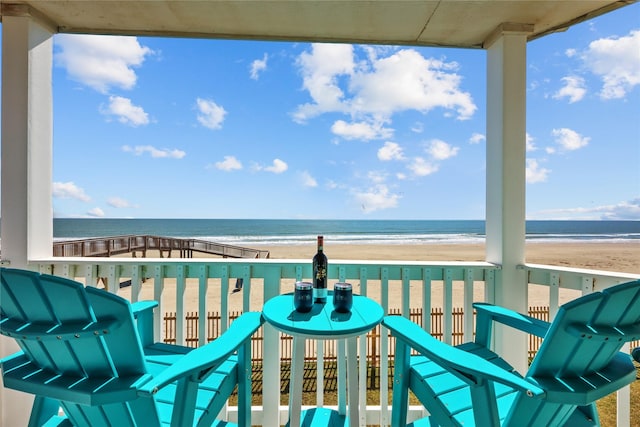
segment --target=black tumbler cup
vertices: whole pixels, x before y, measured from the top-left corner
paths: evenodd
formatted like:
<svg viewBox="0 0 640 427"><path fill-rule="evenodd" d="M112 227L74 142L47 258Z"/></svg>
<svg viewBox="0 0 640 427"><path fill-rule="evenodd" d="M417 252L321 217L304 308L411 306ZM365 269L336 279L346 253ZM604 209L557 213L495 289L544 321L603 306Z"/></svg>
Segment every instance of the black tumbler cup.
<svg viewBox="0 0 640 427"><path fill-rule="evenodd" d="M350 311L352 307L353 302L352 289L352 285L349 283L340 282L335 284L334 288L333 299L334 308L336 312L346 313Z"/></svg>
<svg viewBox="0 0 640 427"><path fill-rule="evenodd" d="M313 306L313 287L312 283L308 282L295 282L294 301L294 306L297 311L305 313L310 311Z"/></svg>

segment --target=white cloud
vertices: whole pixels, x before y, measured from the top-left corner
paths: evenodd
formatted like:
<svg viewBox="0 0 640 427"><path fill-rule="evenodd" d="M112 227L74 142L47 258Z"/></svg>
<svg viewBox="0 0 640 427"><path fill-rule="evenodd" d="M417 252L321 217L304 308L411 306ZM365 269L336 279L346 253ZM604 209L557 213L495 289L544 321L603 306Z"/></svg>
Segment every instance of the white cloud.
<svg viewBox="0 0 640 427"><path fill-rule="evenodd" d="M526 143L526 150L527 152L531 151L535 151L538 149L534 142L535 140L535 138L531 135L528 133L527 132L525 137Z"/></svg>
<svg viewBox="0 0 640 427"><path fill-rule="evenodd" d="M264 171L273 173L278 174L285 172L288 168L288 164L280 159L276 158L273 162L271 166L254 165L254 169L257 171Z"/></svg>
<svg viewBox="0 0 640 427"><path fill-rule="evenodd" d="M629 201L623 201L619 203L611 205L603 205L591 207L562 208L558 209L550 209L532 213L528 217L537 219L578 220L640 220L640 198L636 198Z"/></svg>
<svg viewBox="0 0 640 427"><path fill-rule="evenodd" d="M241 170L243 167L240 161L236 157L232 156L224 156L224 161L216 162L214 166L219 170L226 171Z"/></svg>
<svg viewBox="0 0 640 427"><path fill-rule="evenodd" d="M463 92L460 88L462 77L456 73L459 64L424 57L414 49L403 49L389 54L389 50L375 51L371 49L361 48L366 55L357 57L352 45L313 44L310 52L303 52L297 60L303 76L303 86L309 93L313 102L298 106L293 116L296 121L303 122L322 113L331 112L340 112L348 114L352 117L374 117L387 120L395 113L408 110L415 110L426 113L435 108L441 108L454 113L459 120L469 119L475 112L477 108L468 92ZM382 58L377 54L388 54Z"/></svg>
<svg viewBox="0 0 640 427"><path fill-rule="evenodd" d="M186 152L176 149L159 149L150 145L138 146L133 147L126 145L121 148L125 152L129 152L133 153L138 156L146 153L150 154L152 158L170 158L179 159L183 158L186 154Z"/></svg>
<svg viewBox="0 0 640 427"><path fill-rule="evenodd" d="M585 146L589 143L590 139L589 137L585 137L581 135L575 131L567 128L562 128L558 129L553 129L551 134L555 137L555 141L564 151L571 151L579 149Z"/></svg>
<svg viewBox="0 0 640 427"><path fill-rule="evenodd" d="M96 208L91 209L87 212L87 216L92 217L104 217L105 215L104 211L100 208L98 207L94 207Z"/></svg>
<svg viewBox="0 0 640 427"><path fill-rule="evenodd" d="M613 37L596 40L592 42L582 56L582 59L589 70L602 78L603 86L599 96L604 99L613 99L624 98L628 92L640 83L640 30L633 30L626 36L617 38Z"/></svg>
<svg viewBox="0 0 640 427"><path fill-rule="evenodd" d="M297 63L301 69L303 80L303 86L309 93L314 102L299 106L293 116L295 121L301 122L325 112L338 111L344 111L343 98L344 94L338 83L338 76L352 74L354 69L353 46L346 44L312 44L310 52L303 52L298 58Z"/></svg>
<svg viewBox="0 0 640 427"><path fill-rule="evenodd" d="M265 53L262 60L257 59L252 62L251 64L250 71L250 75L251 79L258 80L259 78L259 74L263 71L267 69L267 65L268 55Z"/></svg>
<svg viewBox="0 0 640 427"><path fill-rule="evenodd" d="M102 93L107 93L111 87L117 87L123 89L131 89L135 86L137 78L134 68L140 66L148 55L153 54L151 49L141 46L136 37L59 34L55 38L56 44L60 49L54 56L57 65L66 69L70 78L88 86Z"/></svg>
<svg viewBox="0 0 640 427"><path fill-rule="evenodd" d="M404 160L403 148L397 143L388 141L378 150L377 155L378 159L382 161L400 160Z"/></svg>
<svg viewBox="0 0 640 427"><path fill-rule="evenodd" d="M117 208L130 208L134 207L130 202L122 198L118 197L112 197L107 200L107 204L112 207Z"/></svg>
<svg viewBox="0 0 640 427"><path fill-rule="evenodd" d="M582 77L574 76L569 76L561 78L565 85L554 94L553 97L555 99L559 99L568 98L569 103L574 103L579 101L583 99L586 93L585 85L585 81Z"/></svg>
<svg viewBox="0 0 640 427"><path fill-rule="evenodd" d="M52 194L54 198L67 199L74 199L86 202L90 201L91 199L85 192L82 188L78 187L74 182L54 182L52 185Z"/></svg>
<svg viewBox="0 0 640 427"><path fill-rule="evenodd" d="M459 120L469 119L477 109L469 93L460 91L461 76L455 73L459 65L431 58L427 59L414 49L403 49L388 57L376 59L370 64L371 71L358 72L351 78L350 87L354 95L351 101L351 111L387 115L406 110L415 110L426 113L435 108L455 111Z"/></svg>
<svg viewBox="0 0 640 427"><path fill-rule="evenodd" d="M602 218L612 220L640 220L640 198L636 198L629 201L625 201L617 204L604 207L603 212Z"/></svg>
<svg viewBox="0 0 640 427"><path fill-rule="evenodd" d="M478 144L478 143L486 141L486 136L483 134L477 133L473 133L469 140L469 143L472 144Z"/></svg>
<svg viewBox="0 0 640 427"><path fill-rule="evenodd" d="M199 113L197 117L198 122L207 128L215 130L222 128L222 123L227 113L223 107L218 105L212 100L208 100L200 98L196 98L197 106Z"/></svg>
<svg viewBox="0 0 640 427"><path fill-rule="evenodd" d="M314 188L318 186L317 180L307 171L302 171L300 174L301 181L303 186L306 187Z"/></svg>
<svg viewBox="0 0 640 427"><path fill-rule="evenodd" d="M354 190L354 196L356 200L360 205L363 212L367 213L371 213L375 211L397 207L398 202L401 197L399 194L391 193L385 184L377 184L372 187L364 191L359 192Z"/></svg>
<svg viewBox="0 0 640 427"><path fill-rule="evenodd" d="M331 129L332 133L348 140L358 139L368 141L367 140L388 138L392 136L394 130L383 127L385 122L366 122L364 121L348 123L342 120L338 120L332 125Z"/></svg>
<svg viewBox="0 0 640 427"><path fill-rule="evenodd" d="M540 167L537 160L533 159L526 159L526 182L532 184L532 183L545 182L551 170Z"/></svg>
<svg viewBox="0 0 640 427"><path fill-rule="evenodd" d="M438 160L445 160L450 158L456 156L459 150L459 147L454 147L447 143L441 140L435 139L428 144L427 151L433 159Z"/></svg>
<svg viewBox="0 0 640 427"><path fill-rule="evenodd" d="M565 50L565 55L570 58L574 57L577 53L577 50L572 48L570 48Z"/></svg>
<svg viewBox="0 0 640 427"><path fill-rule="evenodd" d="M149 122L148 114L141 107L133 105L130 99L118 96L109 96L109 105L105 108L101 109L102 114L116 116L119 122L125 124L135 127L142 125L147 125Z"/></svg>
<svg viewBox="0 0 640 427"><path fill-rule="evenodd" d="M412 171L414 175L419 176L425 176L430 175L438 171L439 167L438 165L432 162L427 162L424 158L420 157L415 157L412 161L407 167Z"/></svg>

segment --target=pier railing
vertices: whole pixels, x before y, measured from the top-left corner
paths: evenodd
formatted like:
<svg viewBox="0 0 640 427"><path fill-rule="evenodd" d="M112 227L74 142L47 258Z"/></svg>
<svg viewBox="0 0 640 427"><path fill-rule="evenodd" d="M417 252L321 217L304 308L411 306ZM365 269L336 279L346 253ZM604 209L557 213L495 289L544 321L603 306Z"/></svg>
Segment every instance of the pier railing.
<svg viewBox="0 0 640 427"><path fill-rule="evenodd" d="M37 270L75 279L94 286L100 277L107 289L132 300L151 299L159 301L159 308L155 314L155 340L163 339L162 313L169 311L176 312L175 335L177 344L187 344L185 313L196 310L201 313L218 310L221 314L220 326L223 332L230 323L232 310L259 311L265 301L281 293L290 292L296 280L308 280L311 276L311 263L306 260L225 259L79 258L51 258L32 262L32 267ZM421 323L426 330L431 330L431 308L442 307L443 341L453 343L454 301L462 301L462 310L471 314L473 301L491 301L495 278L501 266L483 262L343 261L337 260L330 264L328 275L330 282L348 281L354 284L357 292L377 300L387 314L395 310L408 317L413 307L422 307ZM636 275L535 265L523 265L532 286L543 286L549 293L551 319L556 314L563 292L572 291L577 296L640 277ZM253 424L269 426L285 424L288 408L280 402L280 333L266 324L263 331L262 388L270 392L257 397L260 402L253 407ZM380 390L377 403L367 402L366 381L361 381L360 400L361 414L360 425L390 425L389 388L389 357L391 345L386 333L381 334L376 350L380 355ZM628 427L630 423L630 395L628 387L617 393L617 427ZM198 316L199 345L205 344L207 335L207 316ZM463 316L463 340L471 340L473 332L473 316ZM324 402L323 387L319 383L316 401L320 404ZM359 355L367 354L366 340L359 340ZM423 414L422 407L411 407L410 418ZM323 347L318 345L317 360L319 365L323 363ZM362 379L367 377L366 364L361 363L359 375ZM120 282L130 280L132 285L120 288ZM230 417L234 416L236 408L229 407ZM243 283L241 291L234 283Z"/></svg>
<svg viewBox="0 0 640 427"><path fill-rule="evenodd" d="M147 257L147 251L158 251L161 258L171 258L175 250L178 258L192 258L194 252L233 258L269 258L269 251L212 242L204 240L146 235L128 235L120 236L73 240L53 242L53 257L108 257L128 253L134 256Z"/></svg>

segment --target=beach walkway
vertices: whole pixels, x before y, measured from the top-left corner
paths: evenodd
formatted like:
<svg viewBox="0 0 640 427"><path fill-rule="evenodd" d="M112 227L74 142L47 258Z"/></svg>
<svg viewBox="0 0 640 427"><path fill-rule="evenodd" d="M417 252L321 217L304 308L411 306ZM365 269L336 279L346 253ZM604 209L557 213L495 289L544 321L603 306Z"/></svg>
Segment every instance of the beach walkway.
<svg viewBox="0 0 640 427"><path fill-rule="evenodd" d="M134 257L146 257L149 250L158 251L161 258L170 258L174 250L178 252L180 258L192 258L195 251L196 252L228 258L269 258L269 251L217 243L203 240L145 235L127 235L55 242L53 246L53 255L57 257L107 257L129 253Z"/></svg>

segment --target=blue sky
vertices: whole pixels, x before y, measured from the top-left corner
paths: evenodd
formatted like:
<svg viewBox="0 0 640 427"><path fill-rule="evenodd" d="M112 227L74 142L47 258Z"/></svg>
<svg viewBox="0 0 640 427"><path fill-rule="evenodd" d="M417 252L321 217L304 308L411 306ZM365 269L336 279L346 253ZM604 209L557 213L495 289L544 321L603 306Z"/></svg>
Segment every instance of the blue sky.
<svg viewBox="0 0 640 427"><path fill-rule="evenodd" d="M55 217L216 218L484 219L485 215L485 112L486 52L482 50L296 43L57 35L54 39L54 213ZM640 3L529 43L527 89L527 219L640 219Z"/></svg>

